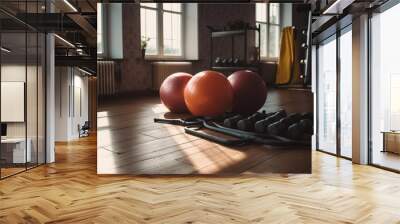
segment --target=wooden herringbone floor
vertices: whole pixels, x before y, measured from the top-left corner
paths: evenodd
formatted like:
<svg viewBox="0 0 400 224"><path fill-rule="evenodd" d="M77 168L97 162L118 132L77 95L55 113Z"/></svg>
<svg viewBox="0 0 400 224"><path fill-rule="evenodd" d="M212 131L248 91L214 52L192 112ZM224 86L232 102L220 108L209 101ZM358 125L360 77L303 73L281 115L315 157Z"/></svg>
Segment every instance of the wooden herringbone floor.
<svg viewBox="0 0 400 224"><path fill-rule="evenodd" d="M349 161L318 152L312 152L312 174L280 175L225 177L161 177L102 176L96 175L96 138L92 136L69 144L57 144L56 153L57 163L40 167L10 178L0 181L0 222L9 224L20 223L151 223L177 224L184 223L224 223L350 223L400 223L400 175L368 166L354 165Z"/></svg>
<svg viewBox="0 0 400 224"><path fill-rule="evenodd" d="M400 175L368 166L352 165L351 162L318 152L313 152L313 175L269 175L262 177L247 176L223 178L211 177L156 177L100 176L96 174L96 140L94 136L80 141L57 145L57 163L40 167L10 178L0 181L0 223L116 223L165 223L169 224L190 223L364 223L400 223Z"/></svg>
<svg viewBox="0 0 400 224"><path fill-rule="evenodd" d="M100 176L96 175L96 140L94 136L80 141L57 145L57 163L40 167L10 178L0 181L0 223L116 223L165 223L169 224L190 223L364 223L400 223L400 175L368 166L352 165L351 162L318 152L313 152L313 175L269 175L262 177L247 176L223 178L211 177L156 177Z"/></svg>

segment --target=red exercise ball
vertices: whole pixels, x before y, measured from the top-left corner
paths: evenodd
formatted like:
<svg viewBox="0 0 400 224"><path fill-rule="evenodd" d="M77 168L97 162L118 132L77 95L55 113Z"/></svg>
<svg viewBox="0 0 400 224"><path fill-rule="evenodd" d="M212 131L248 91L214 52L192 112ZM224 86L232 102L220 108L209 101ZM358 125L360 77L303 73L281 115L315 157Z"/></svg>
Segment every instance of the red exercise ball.
<svg viewBox="0 0 400 224"><path fill-rule="evenodd" d="M241 114L252 114L258 111L265 103L267 96L267 90L266 85L264 81L257 73L247 70L240 70L242 71L237 71L230 75L228 79L233 89L234 95L234 99L233 104L232 111Z"/></svg>
<svg viewBox="0 0 400 224"><path fill-rule="evenodd" d="M231 109L232 104L233 100L233 92L232 88L227 79L224 75L218 72L212 71L204 71L194 75L192 79L188 83L185 89L184 94L185 101L188 108L191 113L196 116L218 116Z"/></svg>
<svg viewBox="0 0 400 224"><path fill-rule="evenodd" d="M163 82L160 88L160 98L162 102L171 112L178 113L188 112L184 99L184 90L187 84L192 77L192 75L187 73L179 72L180 73L175 73L167 77Z"/></svg>

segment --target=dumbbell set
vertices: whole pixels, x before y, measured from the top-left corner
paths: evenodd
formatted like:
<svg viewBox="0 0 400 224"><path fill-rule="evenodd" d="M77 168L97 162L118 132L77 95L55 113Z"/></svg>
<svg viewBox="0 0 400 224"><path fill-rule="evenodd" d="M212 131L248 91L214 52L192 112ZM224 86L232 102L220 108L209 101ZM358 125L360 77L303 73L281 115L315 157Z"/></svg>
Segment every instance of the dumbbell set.
<svg viewBox="0 0 400 224"><path fill-rule="evenodd" d="M216 59L215 57L214 64L217 66L237 66L241 65L242 61L238 58L229 58L217 57Z"/></svg>
<svg viewBox="0 0 400 224"><path fill-rule="evenodd" d="M285 110L280 110L273 113L258 112L247 117L241 115L237 115L229 117L224 120L223 125L228 128L237 129L242 130L240 131L255 132L261 134L265 134L269 135L286 137L287 138L297 140L309 140L313 132L313 114L309 112L305 113L295 113L287 114Z"/></svg>

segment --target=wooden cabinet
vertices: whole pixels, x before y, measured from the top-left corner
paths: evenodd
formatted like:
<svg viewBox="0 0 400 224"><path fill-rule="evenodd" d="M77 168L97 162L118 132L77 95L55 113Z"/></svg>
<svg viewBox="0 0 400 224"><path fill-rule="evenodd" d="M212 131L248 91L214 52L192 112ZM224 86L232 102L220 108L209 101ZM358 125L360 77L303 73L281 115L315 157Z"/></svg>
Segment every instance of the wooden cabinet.
<svg viewBox="0 0 400 224"><path fill-rule="evenodd" d="M398 131L391 131L387 132L382 132L383 134L383 152L390 152L400 154L400 132Z"/></svg>

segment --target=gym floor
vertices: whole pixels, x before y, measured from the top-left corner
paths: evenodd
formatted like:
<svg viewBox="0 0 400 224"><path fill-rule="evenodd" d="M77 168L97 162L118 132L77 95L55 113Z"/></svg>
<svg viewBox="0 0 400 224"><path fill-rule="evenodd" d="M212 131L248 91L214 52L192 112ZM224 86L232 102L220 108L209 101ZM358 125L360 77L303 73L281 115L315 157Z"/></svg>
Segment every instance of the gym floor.
<svg viewBox="0 0 400 224"><path fill-rule="evenodd" d="M274 147L259 145L249 145L235 148L222 146L190 135L185 134L182 127L154 123L152 119L170 115L157 96L148 96L146 97L120 97L113 99L100 101L98 108L98 136L97 140L98 148L98 164L97 169L99 174L131 174L136 175L145 174L205 174L228 175L246 173L258 174L273 173L311 173L311 147ZM267 101L264 108L267 112L276 111L283 108L289 113L294 112L311 112L313 107L312 93L308 90L299 90L275 89L268 92Z"/></svg>

